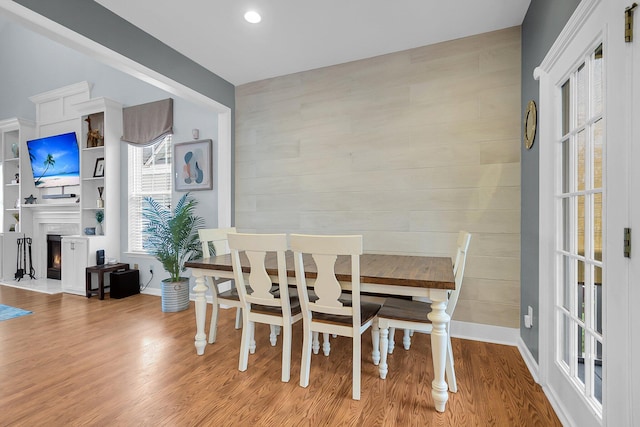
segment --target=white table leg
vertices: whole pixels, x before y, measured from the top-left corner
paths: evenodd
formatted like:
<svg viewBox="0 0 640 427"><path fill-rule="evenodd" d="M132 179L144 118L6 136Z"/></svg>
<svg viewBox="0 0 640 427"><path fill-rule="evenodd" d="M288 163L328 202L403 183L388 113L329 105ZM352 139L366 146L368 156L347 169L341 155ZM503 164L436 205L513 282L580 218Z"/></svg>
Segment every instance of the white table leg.
<svg viewBox="0 0 640 427"><path fill-rule="evenodd" d="M385 379L387 375L388 369L387 361L388 349L388 342L389 330L388 325L384 324L385 325L380 325L379 329L380 339L379 343L380 349L380 354L381 358L379 364L379 374L381 379Z"/></svg>
<svg viewBox="0 0 640 427"><path fill-rule="evenodd" d="M206 309L207 305L206 298L206 292L208 288L205 278L198 270L194 269L193 272L196 284L193 289L195 296L196 331L195 340L195 344L197 355L203 355L205 350L206 342L205 324L206 316Z"/></svg>
<svg viewBox="0 0 640 427"><path fill-rule="evenodd" d="M434 378L432 384L432 395L434 400L435 408L438 412L444 412L448 398L448 386L445 380L445 363L447 348L447 327L450 317L445 311L447 304L446 300L443 300L438 297L433 297L432 310L428 315L429 320L431 320L432 324L431 341L434 370Z"/></svg>
<svg viewBox="0 0 640 427"><path fill-rule="evenodd" d="M380 339L379 324L377 318L373 323L371 327L372 339L372 360L374 365L378 365L380 361Z"/></svg>

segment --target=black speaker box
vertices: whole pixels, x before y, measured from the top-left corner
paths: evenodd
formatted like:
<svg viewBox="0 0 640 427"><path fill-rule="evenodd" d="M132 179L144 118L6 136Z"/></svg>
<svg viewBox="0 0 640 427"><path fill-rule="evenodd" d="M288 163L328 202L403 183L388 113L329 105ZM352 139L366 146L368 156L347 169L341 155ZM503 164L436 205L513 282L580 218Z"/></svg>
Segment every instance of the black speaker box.
<svg viewBox="0 0 640 427"><path fill-rule="evenodd" d="M105 261L105 251L103 250L97 250L96 253L96 264L99 265L104 265Z"/></svg>
<svg viewBox="0 0 640 427"><path fill-rule="evenodd" d="M139 274L139 270L126 270L110 273L110 298L118 299L123 298L140 293Z"/></svg>

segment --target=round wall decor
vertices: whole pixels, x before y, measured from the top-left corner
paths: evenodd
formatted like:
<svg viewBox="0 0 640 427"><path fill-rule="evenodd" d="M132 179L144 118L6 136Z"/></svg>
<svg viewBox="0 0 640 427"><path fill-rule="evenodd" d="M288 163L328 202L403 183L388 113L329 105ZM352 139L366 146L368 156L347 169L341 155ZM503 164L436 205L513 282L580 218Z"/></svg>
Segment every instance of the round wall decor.
<svg viewBox="0 0 640 427"><path fill-rule="evenodd" d="M530 149L533 145L536 132L537 122L537 111L535 101L531 100L528 104L526 110L524 120L524 144L527 149Z"/></svg>

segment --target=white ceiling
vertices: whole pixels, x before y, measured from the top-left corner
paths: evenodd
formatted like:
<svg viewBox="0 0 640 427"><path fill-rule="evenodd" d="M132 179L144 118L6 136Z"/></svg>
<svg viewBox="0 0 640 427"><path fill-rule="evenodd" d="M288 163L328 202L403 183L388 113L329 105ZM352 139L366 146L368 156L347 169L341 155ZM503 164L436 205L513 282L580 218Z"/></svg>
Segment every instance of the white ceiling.
<svg viewBox="0 0 640 427"><path fill-rule="evenodd" d="M303 0L191 0L169 1L147 0L96 0L100 4L211 71L235 85L380 55L514 26L521 24L531 0L327 0L311 2ZM242 17L248 9L254 9L262 15L262 23L249 25Z"/></svg>

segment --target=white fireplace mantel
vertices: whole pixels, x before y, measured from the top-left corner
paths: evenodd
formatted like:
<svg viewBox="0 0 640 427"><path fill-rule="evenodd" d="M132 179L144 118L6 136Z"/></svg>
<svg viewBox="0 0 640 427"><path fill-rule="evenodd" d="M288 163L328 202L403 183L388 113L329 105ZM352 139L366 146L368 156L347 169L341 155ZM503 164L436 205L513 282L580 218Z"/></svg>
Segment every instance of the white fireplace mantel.
<svg viewBox="0 0 640 427"><path fill-rule="evenodd" d="M57 234L63 236L80 235L80 214L77 204L65 204L37 205L33 205L25 205L34 210L32 213L33 229L33 236L26 236L32 237L33 259L33 264L38 278L42 278L46 277L46 271L47 267L46 263L47 249L46 238L47 234Z"/></svg>

